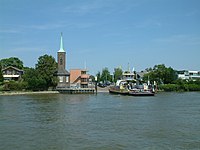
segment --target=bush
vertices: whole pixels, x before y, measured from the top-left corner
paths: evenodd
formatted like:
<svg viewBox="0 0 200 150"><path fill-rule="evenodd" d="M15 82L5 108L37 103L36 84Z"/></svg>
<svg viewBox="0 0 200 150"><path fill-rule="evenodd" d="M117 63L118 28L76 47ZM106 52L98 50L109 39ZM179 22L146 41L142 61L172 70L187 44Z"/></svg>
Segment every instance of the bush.
<svg viewBox="0 0 200 150"><path fill-rule="evenodd" d="M183 84L168 84L160 85L159 88L161 90L169 92L172 91L200 91L200 84L196 84L192 83L194 84L184 83L185 84L181 83Z"/></svg>
<svg viewBox="0 0 200 150"><path fill-rule="evenodd" d="M175 91L179 91L179 85L175 84L163 84L165 85L160 85L159 88L161 90L168 91L166 92Z"/></svg>
<svg viewBox="0 0 200 150"><path fill-rule="evenodd" d="M0 85L0 91L3 91L4 89L4 87Z"/></svg>
<svg viewBox="0 0 200 150"><path fill-rule="evenodd" d="M198 84L189 84L188 87L189 91L200 91L200 85Z"/></svg>
<svg viewBox="0 0 200 150"><path fill-rule="evenodd" d="M7 91L11 91L9 90L14 91L21 91L27 88L27 83L25 82L11 81L7 82L5 82L3 88L3 90Z"/></svg>

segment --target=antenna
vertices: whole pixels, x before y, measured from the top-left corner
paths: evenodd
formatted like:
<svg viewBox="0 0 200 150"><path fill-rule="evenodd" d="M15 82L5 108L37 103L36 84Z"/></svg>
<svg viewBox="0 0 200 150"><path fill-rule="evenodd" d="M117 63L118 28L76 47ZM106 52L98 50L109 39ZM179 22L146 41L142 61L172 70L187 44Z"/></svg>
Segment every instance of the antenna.
<svg viewBox="0 0 200 150"><path fill-rule="evenodd" d="M132 69L132 72L136 71L135 70L134 66Z"/></svg>
<svg viewBox="0 0 200 150"><path fill-rule="evenodd" d="M84 65L84 69L87 69L86 62L86 61L85 59Z"/></svg>
<svg viewBox="0 0 200 150"><path fill-rule="evenodd" d="M130 73L130 66L128 62L128 70Z"/></svg>

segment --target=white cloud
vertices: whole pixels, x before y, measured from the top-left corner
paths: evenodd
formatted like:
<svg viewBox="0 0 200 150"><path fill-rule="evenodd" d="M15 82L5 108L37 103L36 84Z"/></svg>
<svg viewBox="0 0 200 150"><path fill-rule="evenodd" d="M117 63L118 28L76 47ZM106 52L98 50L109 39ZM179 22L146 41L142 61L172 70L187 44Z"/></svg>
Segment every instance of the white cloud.
<svg viewBox="0 0 200 150"><path fill-rule="evenodd" d="M135 27L138 28L154 27L161 27L162 25L162 24L159 20L153 19L148 19L144 20L140 22L134 24Z"/></svg>
<svg viewBox="0 0 200 150"><path fill-rule="evenodd" d="M43 52L47 51L43 49L45 48L37 47L17 47L13 48L9 50L8 51L16 53L21 53L22 52L26 53L27 51L27 53L32 52L38 52L42 51L40 52L45 51Z"/></svg>
<svg viewBox="0 0 200 150"><path fill-rule="evenodd" d="M126 13L126 12L131 10L133 7L137 7L141 5L141 3L137 1L133 0L131 0L131 2L126 1L122 0L113 0L115 1L107 0L103 0L105 1L99 0L95 0L90 1L84 1L84 3L75 3L67 6L62 9L62 12L67 13L79 15L86 15L92 13L110 14L115 13Z"/></svg>
<svg viewBox="0 0 200 150"><path fill-rule="evenodd" d="M199 10L194 10L189 12L188 12L184 15L187 17L189 17L199 14Z"/></svg>
<svg viewBox="0 0 200 150"><path fill-rule="evenodd" d="M0 29L0 33L9 33L13 34L16 33L20 33L21 31L20 30L12 29Z"/></svg>
<svg viewBox="0 0 200 150"><path fill-rule="evenodd" d="M35 29L40 30L48 30L55 29L66 28L70 29L68 28L74 28L83 29L92 27L96 24L95 23L85 22L69 22L71 23L65 22L60 22L62 23L58 23L54 24L56 23L50 24L52 23L44 24L40 24L28 26L27 28Z"/></svg>
<svg viewBox="0 0 200 150"><path fill-rule="evenodd" d="M189 45L200 45L200 37L196 36L188 35L178 34L180 35L173 35L165 38L161 38L155 39L153 41L158 43L173 44Z"/></svg>
<svg viewBox="0 0 200 150"><path fill-rule="evenodd" d="M27 26L27 28L31 28L41 30L46 30L60 28L65 27L65 25L61 23L62 24L51 24L47 23L49 24L41 24L35 25Z"/></svg>
<svg viewBox="0 0 200 150"><path fill-rule="evenodd" d="M80 15L84 15L95 11L101 8L102 6L96 1L92 1L92 3L76 4L70 5L66 7L63 9L61 10L65 13L70 13Z"/></svg>

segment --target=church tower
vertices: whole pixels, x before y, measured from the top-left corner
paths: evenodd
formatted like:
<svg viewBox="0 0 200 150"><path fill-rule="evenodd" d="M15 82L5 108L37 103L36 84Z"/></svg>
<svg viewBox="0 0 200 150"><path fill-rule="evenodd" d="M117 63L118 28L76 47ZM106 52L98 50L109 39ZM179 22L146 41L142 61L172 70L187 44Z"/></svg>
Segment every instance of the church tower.
<svg viewBox="0 0 200 150"><path fill-rule="evenodd" d="M58 83L57 87L60 88L69 88L70 86L70 74L66 69L66 53L64 49L63 40L62 34L61 32L60 48L61 49L57 52L57 56L58 70L57 74L58 78Z"/></svg>

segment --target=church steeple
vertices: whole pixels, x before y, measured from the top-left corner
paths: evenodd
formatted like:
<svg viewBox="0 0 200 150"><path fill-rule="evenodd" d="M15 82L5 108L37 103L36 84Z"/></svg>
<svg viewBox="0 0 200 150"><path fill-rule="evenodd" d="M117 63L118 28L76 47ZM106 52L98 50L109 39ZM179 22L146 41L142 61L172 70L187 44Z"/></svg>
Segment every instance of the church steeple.
<svg viewBox="0 0 200 150"><path fill-rule="evenodd" d="M57 52L65 52L63 44L63 40L62 33L61 31L61 35L60 46L60 50Z"/></svg>
<svg viewBox="0 0 200 150"><path fill-rule="evenodd" d="M67 63L66 57L66 53L64 49L63 43L63 39L62 34L61 32L60 46L60 50L57 53L57 57L58 67L57 74L59 81L57 87L61 87L63 88L70 87L70 74L66 69L66 61Z"/></svg>

